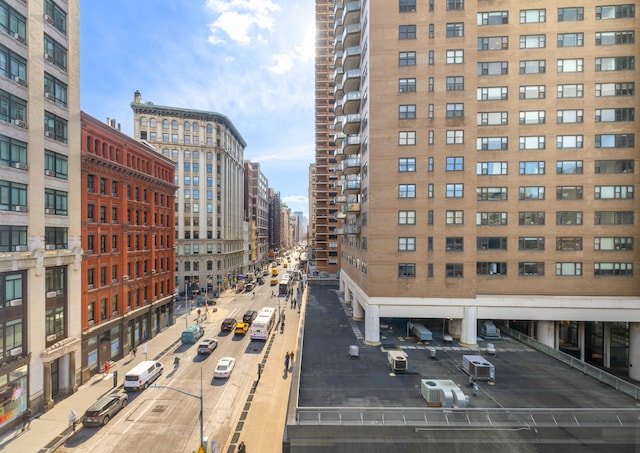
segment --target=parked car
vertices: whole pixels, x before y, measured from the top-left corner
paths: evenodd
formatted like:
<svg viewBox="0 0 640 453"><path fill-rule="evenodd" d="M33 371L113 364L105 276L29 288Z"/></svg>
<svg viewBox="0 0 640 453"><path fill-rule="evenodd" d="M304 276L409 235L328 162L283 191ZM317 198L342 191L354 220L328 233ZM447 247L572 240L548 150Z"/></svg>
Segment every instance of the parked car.
<svg viewBox="0 0 640 453"><path fill-rule="evenodd" d="M248 332L249 326L249 324L245 322L238 322L234 330L234 334L237 335L244 335Z"/></svg>
<svg viewBox="0 0 640 453"><path fill-rule="evenodd" d="M237 321L232 318L228 318L223 321L221 328L224 331L232 332L235 328Z"/></svg>
<svg viewBox="0 0 640 453"><path fill-rule="evenodd" d="M257 280L258 285L263 285L265 282L264 278L260 277L258 277Z"/></svg>
<svg viewBox="0 0 640 453"><path fill-rule="evenodd" d="M215 339L205 339L201 341L201 342L198 346L197 350L198 354L211 354L216 348L219 342Z"/></svg>
<svg viewBox="0 0 640 453"><path fill-rule="evenodd" d="M116 392L102 397L86 410L82 420L83 426L99 426L106 425L114 415L127 405L128 399L128 395L123 392Z"/></svg>
<svg viewBox="0 0 640 453"><path fill-rule="evenodd" d="M247 285L246 283L245 290L247 292L249 292L253 290L255 286L253 283L248 283Z"/></svg>
<svg viewBox="0 0 640 453"><path fill-rule="evenodd" d="M214 378L229 378L234 367L236 359L232 357L225 357L220 359L214 372Z"/></svg>
<svg viewBox="0 0 640 453"><path fill-rule="evenodd" d="M253 321L257 316L257 311L253 310L247 310L243 316L242 321L251 325Z"/></svg>

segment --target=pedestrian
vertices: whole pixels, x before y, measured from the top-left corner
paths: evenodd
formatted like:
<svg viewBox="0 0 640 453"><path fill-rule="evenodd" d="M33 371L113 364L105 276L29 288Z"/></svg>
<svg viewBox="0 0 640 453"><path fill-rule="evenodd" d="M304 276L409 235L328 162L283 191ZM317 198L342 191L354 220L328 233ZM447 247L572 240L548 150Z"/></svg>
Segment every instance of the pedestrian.
<svg viewBox="0 0 640 453"><path fill-rule="evenodd" d="M28 407L25 411L22 416L22 432L30 428L31 416L31 409Z"/></svg>
<svg viewBox="0 0 640 453"><path fill-rule="evenodd" d="M290 360L288 352L285 359L285 371L286 373L289 369L289 366Z"/></svg>
<svg viewBox="0 0 640 453"><path fill-rule="evenodd" d="M77 413L73 410L71 410L69 414L69 422L72 427L73 431L74 432L75 432L78 419Z"/></svg>
<svg viewBox="0 0 640 453"><path fill-rule="evenodd" d="M291 354L289 354L291 362L293 363L294 359L294 352L293 351L289 353Z"/></svg>
<svg viewBox="0 0 640 453"><path fill-rule="evenodd" d="M241 442L238 447L238 453L246 453L246 447L244 443L245 442Z"/></svg>
<svg viewBox="0 0 640 453"><path fill-rule="evenodd" d="M133 359L134 357L135 359L137 352L137 348L134 346L131 352L132 352Z"/></svg>

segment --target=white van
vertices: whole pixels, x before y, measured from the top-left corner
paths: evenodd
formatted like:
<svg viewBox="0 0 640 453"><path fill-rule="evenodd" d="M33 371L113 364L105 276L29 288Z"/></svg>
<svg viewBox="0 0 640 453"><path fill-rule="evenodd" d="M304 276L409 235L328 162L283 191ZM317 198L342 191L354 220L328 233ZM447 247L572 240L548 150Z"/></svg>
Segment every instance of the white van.
<svg viewBox="0 0 640 453"><path fill-rule="evenodd" d="M146 388L162 374L163 366L160 362L152 361L143 361L126 373L124 380L124 391L132 391Z"/></svg>

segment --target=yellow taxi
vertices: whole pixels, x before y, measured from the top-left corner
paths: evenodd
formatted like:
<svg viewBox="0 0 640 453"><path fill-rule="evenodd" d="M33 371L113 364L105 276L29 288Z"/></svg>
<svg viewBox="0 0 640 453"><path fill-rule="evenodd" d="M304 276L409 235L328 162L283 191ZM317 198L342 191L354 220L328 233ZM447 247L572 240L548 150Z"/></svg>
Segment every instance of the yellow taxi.
<svg viewBox="0 0 640 453"><path fill-rule="evenodd" d="M271 277L270 284L272 286L274 286L278 284L278 279L274 277L272 279Z"/></svg>

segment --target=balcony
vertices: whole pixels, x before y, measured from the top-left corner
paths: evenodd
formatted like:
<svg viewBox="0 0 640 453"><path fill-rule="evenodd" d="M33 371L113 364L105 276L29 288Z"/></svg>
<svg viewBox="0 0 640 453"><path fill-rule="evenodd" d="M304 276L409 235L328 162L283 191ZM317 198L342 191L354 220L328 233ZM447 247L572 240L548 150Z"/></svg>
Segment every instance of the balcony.
<svg viewBox="0 0 640 453"><path fill-rule="evenodd" d="M354 46L360 44L361 30L360 22L347 26L342 34L341 41L343 47L347 47Z"/></svg>
<svg viewBox="0 0 640 453"><path fill-rule="evenodd" d="M340 68L343 66L342 63L344 51L342 50L335 52L333 61L334 65L337 68L335 69Z"/></svg>
<svg viewBox="0 0 640 453"><path fill-rule="evenodd" d="M342 204L346 203L347 197L342 195L334 198L335 205L336 204Z"/></svg>
<svg viewBox="0 0 640 453"><path fill-rule="evenodd" d="M343 114L350 114L357 113L360 109L361 99L361 95L360 91L349 91L343 98L340 104Z"/></svg>
<svg viewBox="0 0 640 453"><path fill-rule="evenodd" d="M355 91L359 90L360 86L361 76L361 70L359 68L353 69L346 71L343 83L343 88L344 92L348 92Z"/></svg>
<svg viewBox="0 0 640 453"><path fill-rule="evenodd" d="M338 83L336 83L334 89L334 97L337 99L341 99L344 95L344 83L342 82Z"/></svg>
<svg viewBox="0 0 640 453"><path fill-rule="evenodd" d="M353 114L350 114L343 118L340 123L341 130L348 134L355 134L359 133L360 129L361 121L361 116L358 112Z"/></svg>
<svg viewBox="0 0 640 453"><path fill-rule="evenodd" d="M361 183L359 175L347 175L342 182L342 193L347 194L347 195L351 194L355 195L360 193Z"/></svg>
<svg viewBox="0 0 640 453"><path fill-rule="evenodd" d="M335 3L333 9L334 16L337 17L341 17L344 9L344 4L342 1L338 1L336 2Z"/></svg>
<svg viewBox="0 0 640 453"><path fill-rule="evenodd" d="M348 225L343 228L345 234L347 234L360 235L361 231L361 227L358 225Z"/></svg>
<svg viewBox="0 0 640 453"><path fill-rule="evenodd" d="M344 206L343 211L345 213L360 213L360 203L358 202L354 202L352 203L348 203Z"/></svg>
<svg viewBox="0 0 640 453"><path fill-rule="evenodd" d="M352 24L358 23L360 22L361 2L359 1L352 1L346 4L342 13L342 20L345 27Z"/></svg>
<svg viewBox="0 0 640 453"><path fill-rule="evenodd" d="M339 220L347 219L346 218L346 214L343 212L336 212L334 215L334 219Z"/></svg>
<svg viewBox="0 0 640 453"><path fill-rule="evenodd" d="M360 174L360 158L358 157L345 159L342 163L341 169L344 174Z"/></svg>
<svg viewBox="0 0 640 453"><path fill-rule="evenodd" d="M344 149L338 149L334 150L334 158L338 161L340 161L346 158L346 155L343 150Z"/></svg>
<svg viewBox="0 0 640 453"><path fill-rule="evenodd" d="M334 130L339 132L342 131L342 124L344 117L345 116L336 116L334 119Z"/></svg>
<svg viewBox="0 0 640 453"><path fill-rule="evenodd" d="M335 69L333 76L335 83L337 84L342 82L342 76L343 78L344 71L342 67L339 67Z"/></svg>
<svg viewBox="0 0 640 453"><path fill-rule="evenodd" d="M336 18L334 24L334 30L335 36L338 36L343 35L343 31L344 29L343 25L344 23L341 17L336 16Z"/></svg>
<svg viewBox="0 0 640 453"><path fill-rule="evenodd" d="M352 46L342 51L341 60L342 67L346 70L358 68L360 64L361 54L361 50L360 46Z"/></svg>
<svg viewBox="0 0 640 453"><path fill-rule="evenodd" d="M345 138L345 134L341 133L338 133L333 136L335 146L341 146L344 138Z"/></svg>

